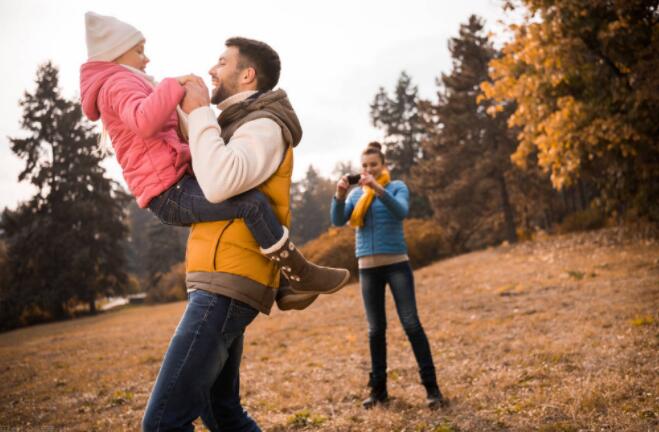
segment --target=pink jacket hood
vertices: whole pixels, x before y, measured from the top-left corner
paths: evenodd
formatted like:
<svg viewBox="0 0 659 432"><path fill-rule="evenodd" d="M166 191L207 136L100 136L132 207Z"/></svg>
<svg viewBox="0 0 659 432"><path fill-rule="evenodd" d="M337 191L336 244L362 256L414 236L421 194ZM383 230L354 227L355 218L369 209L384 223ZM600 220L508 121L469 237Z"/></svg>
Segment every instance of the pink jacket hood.
<svg viewBox="0 0 659 432"><path fill-rule="evenodd" d="M80 69L80 81L81 101L83 113L92 121L96 121L100 119L101 114L97 105L97 101L100 90L106 82L108 78L118 72L126 71L125 68L115 63L102 61L92 61L82 65Z"/></svg>
<svg viewBox="0 0 659 432"><path fill-rule="evenodd" d="M191 173L190 152L189 147L178 134L178 119L176 108L184 95L184 88L174 78L166 78L156 85L144 77L120 65L102 61L84 63L80 70L81 103L84 114L92 121L101 120L111 140L115 155L122 168L122 173L131 192L136 198L140 207L147 207L152 199L167 190L187 173Z"/></svg>

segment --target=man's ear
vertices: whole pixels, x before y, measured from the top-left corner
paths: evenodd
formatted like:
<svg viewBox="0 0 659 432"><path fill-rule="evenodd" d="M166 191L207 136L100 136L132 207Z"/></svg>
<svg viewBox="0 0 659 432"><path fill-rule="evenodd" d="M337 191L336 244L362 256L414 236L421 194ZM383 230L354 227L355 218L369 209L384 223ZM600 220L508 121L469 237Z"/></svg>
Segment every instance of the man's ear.
<svg viewBox="0 0 659 432"><path fill-rule="evenodd" d="M248 67L243 70L242 75L242 80L244 84L249 85L253 83L256 84L256 70L252 67Z"/></svg>

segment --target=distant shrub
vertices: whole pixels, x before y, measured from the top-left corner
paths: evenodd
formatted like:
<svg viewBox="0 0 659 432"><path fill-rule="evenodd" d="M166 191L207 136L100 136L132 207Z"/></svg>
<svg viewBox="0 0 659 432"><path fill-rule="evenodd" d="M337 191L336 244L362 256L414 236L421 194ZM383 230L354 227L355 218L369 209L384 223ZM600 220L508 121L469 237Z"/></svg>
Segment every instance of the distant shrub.
<svg viewBox="0 0 659 432"><path fill-rule="evenodd" d="M573 213L572 213L565 217L561 224L558 225L557 230L560 233L566 233L599 229L605 226L606 218L600 209L593 207L587 209Z"/></svg>
<svg viewBox="0 0 659 432"><path fill-rule="evenodd" d="M184 263L180 263L173 266L168 273L164 274L155 285L150 287L147 293L146 302L149 303L159 303L185 300L187 296L186 293L187 291L185 281L185 268Z"/></svg>
<svg viewBox="0 0 659 432"><path fill-rule="evenodd" d="M408 253L411 265L415 268L419 268L439 259L450 255L451 251L444 232L435 220L429 219L410 219L405 221L404 226L404 233L408 248Z"/></svg>
<svg viewBox="0 0 659 432"><path fill-rule="evenodd" d="M358 274L357 261L355 257L355 230L349 227L336 228L332 227L326 232L306 244L301 250L308 259L322 265L347 268L355 279ZM435 221L427 219L409 219L404 222L404 233L408 248L408 254L413 267L418 268L428 264L433 261L450 255L450 250L442 230Z"/></svg>
<svg viewBox="0 0 659 432"><path fill-rule="evenodd" d="M128 274L128 282L126 288L126 294L136 294L142 292L142 286L139 278L137 275L130 273L132 274Z"/></svg>
<svg viewBox="0 0 659 432"><path fill-rule="evenodd" d="M357 261L355 257L355 236L354 229L347 227L340 228L332 227L315 239L308 242L301 248L302 253L310 260L318 264L328 266L346 268L351 272L351 276L355 279L358 274Z"/></svg>

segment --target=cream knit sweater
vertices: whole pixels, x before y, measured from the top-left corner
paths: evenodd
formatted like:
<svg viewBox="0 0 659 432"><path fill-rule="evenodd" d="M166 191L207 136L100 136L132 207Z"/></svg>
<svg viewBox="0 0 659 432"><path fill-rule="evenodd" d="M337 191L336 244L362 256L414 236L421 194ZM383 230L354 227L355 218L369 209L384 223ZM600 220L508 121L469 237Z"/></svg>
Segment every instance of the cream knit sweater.
<svg viewBox="0 0 659 432"><path fill-rule="evenodd" d="M220 202L256 187L263 183L277 171L285 151L285 145L280 126L271 119L263 118L247 122L237 129L229 141L225 143L221 136L221 130L215 114L210 107L201 107L192 111L187 118L192 164L197 180L206 198L211 202ZM217 106L222 111L231 105L242 101L256 92L247 91L232 96Z"/></svg>

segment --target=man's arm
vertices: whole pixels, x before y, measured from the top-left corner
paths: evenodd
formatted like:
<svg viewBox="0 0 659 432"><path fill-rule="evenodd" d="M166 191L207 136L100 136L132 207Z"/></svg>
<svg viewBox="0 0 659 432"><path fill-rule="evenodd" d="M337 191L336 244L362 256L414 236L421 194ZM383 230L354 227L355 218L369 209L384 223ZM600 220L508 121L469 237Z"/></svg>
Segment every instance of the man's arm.
<svg viewBox="0 0 659 432"><path fill-rule="evenodd" d="M229 142L225 144L221 136L221 131L214 114L210 108L201 107L193 111L189 116L190 146L193 168L199 184L206 198L211 202L220 202L258 186L267 180L279 168L284 152L284 143L280 127L271 119L258 119L246 123L236 130Z"/></svg>
<svg viewBox="0 0 659 432"><path fill-rule="evenodd" d="M263 118L247 122L237 129L227 144L221 137L221 129L213 112L197 90L190 90L198 85L186 85L187 91L182 110L189 112L188 124L193 168L199 184L206 198L211 202L220 202L258 186L267 180L279 167L285 150L285 146L280 126L272 120ZM206 88L206 100L208 95Z"/></svg>

